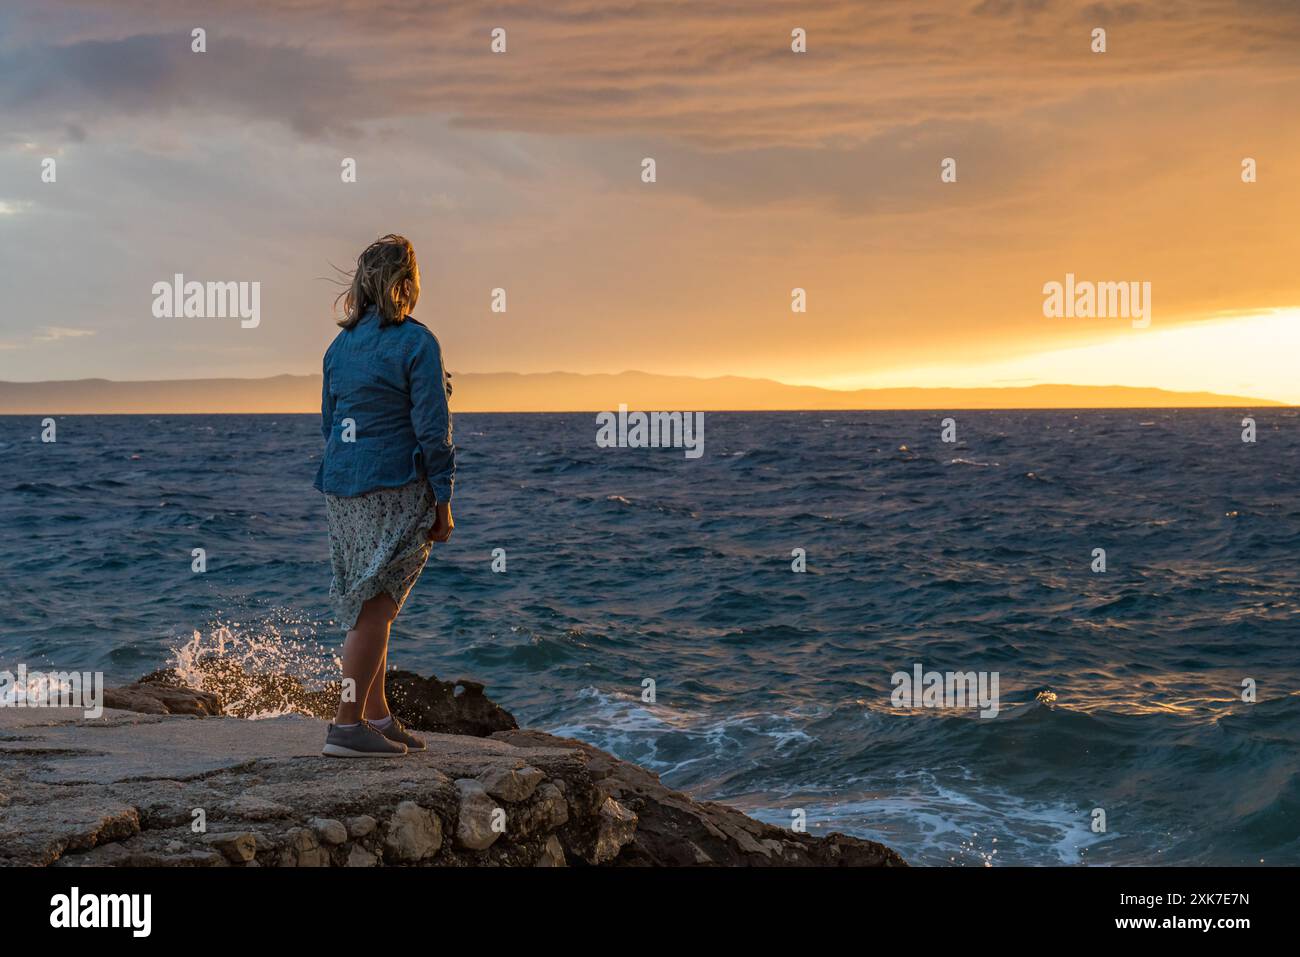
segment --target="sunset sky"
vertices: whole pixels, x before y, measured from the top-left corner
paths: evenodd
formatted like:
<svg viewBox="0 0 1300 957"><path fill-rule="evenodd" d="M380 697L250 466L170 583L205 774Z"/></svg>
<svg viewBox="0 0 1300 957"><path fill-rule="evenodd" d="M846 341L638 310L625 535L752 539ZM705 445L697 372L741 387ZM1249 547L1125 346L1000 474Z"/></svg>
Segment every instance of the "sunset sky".
<svg viewBox="0 0 1300 957"><path fill-rule="evenodd" d="M455 372L620 372L757 376L824 387L987 386L1064 382L1226 392L1300 403L1300 4L1292 0L1071 3L1048 0L768 3L757 0L549 0L531 3L281 0L63 2L6 0L0 21L0 379L158 379L315 373L332 334L330 264L346 265L379 233L402 232L417 246L425 287L416 316L434 329ZM151 314L152 286L181 272L190 280L261 282L261 325L244 330L237 319L158 319ZM1151 282L1152 325L1140 330L1123 318L1044 318L1043 286L1070 273L1082 280ZM791 313L791 288L807 289L808 312ZM489 311L492 288L506 288L508 312ZM357 159L358 183L341 182L342 158ZM956 158L957 183L939 181L943 158ZM207 30L207 53L190 52L193 28ZM806 29L808 53L790 51L793 28ZM641 182L642 158L656 159L657 183ZM507 53L490 51L494 27L506 29ZM1106 29L1107 53L1090 52L1095 27ZM56 159L57 182L41 182L43 158ZM1245 157L1256 159L1258 182L1241 182Z"/></svg>

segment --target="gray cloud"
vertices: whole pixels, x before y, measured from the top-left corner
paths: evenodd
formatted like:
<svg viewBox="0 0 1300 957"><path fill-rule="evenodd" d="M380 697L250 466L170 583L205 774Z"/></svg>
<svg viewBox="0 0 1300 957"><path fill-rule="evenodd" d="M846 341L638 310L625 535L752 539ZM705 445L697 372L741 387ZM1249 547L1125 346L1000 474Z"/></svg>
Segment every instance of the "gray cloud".
<svg viewBox="0 0 1300 957"><path fill-rule="evenodd" d="M76 37L71 20L54 20L46 31L74 33L65 45L19 48L0 54L0 112L85 124L102 114L161 115L179 108L208 109L239 118L281 121L304 137L351 129L362 119L436 114L469 129L588 135L639 131L713 149L862 143L890 129L943 118L1013 117L1022 111L1101 87L1163 82L1171 71L1212 73L1244 66L1296 76L1300 5L1282 0L1155 0L1077 5L1046 0L981 0L962 11L949 0L883 5L852 0L816 4L722 0L635 2L567 0L485 6L465 0L390 0L379 7L368 0L227 0L221 5L122 0L114 6L114 36ZM1111 30L1111 50L1101 62L1087 53L1088 30L1096 24ZM199 23L209 29L209 53L190 54L189 29ZM489 53L489 31L497 25L508 29L509 53ZM809 52L799 56L788 51L793 26L808 30ZM98 5L56 2L58 10Z"/></svg>
<svg viewBox="0 0 1300 957"><path fill-rule="evenodd" d="M364 115L362 93L348 75L347 67L320 55L288 46L266 46L237 37L209 37L209 53L192 53L188 33L135 35L118 40L89 40L63 45L18 48L0 53L0 115L42 129L61 128L70 141L81 141L99 123L121 117L166 119L181 110L243 120L279 121L303 136L318 136L328 131L351 130Z"/></svg>

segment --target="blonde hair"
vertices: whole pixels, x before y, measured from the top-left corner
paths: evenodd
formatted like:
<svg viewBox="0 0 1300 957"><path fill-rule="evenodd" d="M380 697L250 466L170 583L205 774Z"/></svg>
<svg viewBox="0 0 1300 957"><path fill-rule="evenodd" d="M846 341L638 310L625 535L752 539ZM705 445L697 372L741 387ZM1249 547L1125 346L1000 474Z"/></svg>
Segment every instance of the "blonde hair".
<svg viewBox="0 0 1300 957"><path fill-rule="evenodd" d="M347 286L335 299L335 309L342 301L343 313L337 324L345 329L352 329L372 307L378 310L381 327L401 323L415 306L420 292L418 266L413 246L405 237L389 233L372 243L359 255Z"/></svg>

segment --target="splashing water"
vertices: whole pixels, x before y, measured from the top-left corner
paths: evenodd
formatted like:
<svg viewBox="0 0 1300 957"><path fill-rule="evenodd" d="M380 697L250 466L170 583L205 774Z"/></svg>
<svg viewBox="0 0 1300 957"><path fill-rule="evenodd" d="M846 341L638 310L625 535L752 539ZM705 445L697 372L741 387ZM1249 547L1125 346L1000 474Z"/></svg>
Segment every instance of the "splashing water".
<svg viewBox="0 0 1300 957"><path fill-rule="evenodd" d="M318 716L329 713L337 699L337 675L342 667L339 659L315 640L300 636L305 620L296 619L283 609L276 609L261 622L218 622L205 631L194 630L188 640L173 649L169 665L175 680L188 687L218 695L222 701L224 714L253 719L296 713Z"/></svg>

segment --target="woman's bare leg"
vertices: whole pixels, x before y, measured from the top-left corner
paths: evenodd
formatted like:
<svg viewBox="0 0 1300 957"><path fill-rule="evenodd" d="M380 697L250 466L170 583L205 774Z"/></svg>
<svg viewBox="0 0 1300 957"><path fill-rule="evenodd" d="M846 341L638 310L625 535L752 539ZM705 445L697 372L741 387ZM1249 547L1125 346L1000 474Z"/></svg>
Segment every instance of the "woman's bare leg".
<svg viewBox="0 0 1300 957"><path fill-rule="evenodd" d="M373 722L386 718L390 713L385 691L385 684L387 668L387 642L385 642L384 652L373 680L366 696L362 713L365 720Z"/></svg>
<svg viewBox="0 0 1300 957"><path fill-rule="evenodd" d="M363 604L361 611L354 626L346 635L342 659L342 670L345 683L351 679L357 701L341 699L335 724L354 724L360 720L366 703L366 696L385 659L390 626L397 613L397 606L390 596L382 592ZM382 670L378 673L382 683Z"/></svg>

